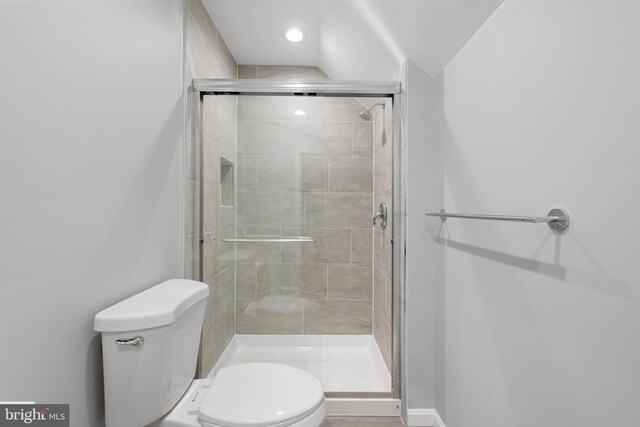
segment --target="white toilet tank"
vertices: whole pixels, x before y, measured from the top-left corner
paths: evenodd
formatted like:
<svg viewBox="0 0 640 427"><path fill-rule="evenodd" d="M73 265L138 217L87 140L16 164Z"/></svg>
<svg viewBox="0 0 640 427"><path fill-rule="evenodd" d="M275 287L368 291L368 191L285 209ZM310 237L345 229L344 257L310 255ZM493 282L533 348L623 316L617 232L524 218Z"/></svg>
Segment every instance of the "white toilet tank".
<svg viewBox="0 0 640 427"><path fill-rule="evenodd" d="M94 330L102 333L102 342L106 427L143 427L159 419L173 407L187 389L194 377L201 330L209 289L207 285L196 281L175 279L166 281L102 311L94 317Z"/></svg>

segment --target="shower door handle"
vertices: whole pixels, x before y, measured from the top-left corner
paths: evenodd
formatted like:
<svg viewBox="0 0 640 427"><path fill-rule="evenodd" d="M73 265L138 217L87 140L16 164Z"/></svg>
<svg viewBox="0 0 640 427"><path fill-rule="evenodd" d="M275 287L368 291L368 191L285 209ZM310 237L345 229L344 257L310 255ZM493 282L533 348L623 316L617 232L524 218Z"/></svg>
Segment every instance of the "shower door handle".
<svg viewBox="0 0 640 427"><path fill-rule="evenodd" d="M387 222L387 206L385 202L381 202L378 211L374 213L373 218L373 224L375 227L377 220L380 220L380 224L382 228L386 228Z"/></svg>

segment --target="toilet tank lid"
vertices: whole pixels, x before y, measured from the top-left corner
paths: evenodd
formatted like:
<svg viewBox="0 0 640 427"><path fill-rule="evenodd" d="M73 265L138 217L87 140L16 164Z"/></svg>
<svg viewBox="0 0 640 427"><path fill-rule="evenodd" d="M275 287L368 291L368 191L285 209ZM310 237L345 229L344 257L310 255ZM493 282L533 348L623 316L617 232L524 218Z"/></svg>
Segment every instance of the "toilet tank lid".
<svg viewBox="0 0 640 427"><path fill-rule="evenodd" d="M147 329L161 326L173 323L188 309L208 296L209 288L206 284L196 281L180 279L172 279L161 283L114 305L98 313L94 320L94 330L98 332L123 332Z"/></svg>

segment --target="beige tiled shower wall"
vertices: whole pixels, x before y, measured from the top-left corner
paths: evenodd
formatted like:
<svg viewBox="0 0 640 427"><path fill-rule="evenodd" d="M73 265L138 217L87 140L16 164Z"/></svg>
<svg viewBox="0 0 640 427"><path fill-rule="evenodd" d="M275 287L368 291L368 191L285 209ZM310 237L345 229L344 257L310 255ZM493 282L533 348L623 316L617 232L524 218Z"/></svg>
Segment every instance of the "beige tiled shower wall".
<svg viewBox="0 0 640 427"><path fill-rule="evenodd" d="M353 98L277 97L244 96L238 99L238 149L237 236L247 238L312 237L317 243L237 244L236 332L240 334L372 334L374 329L373 312L373 230L371 221L374 185L373 162L373 122L363 122L357 114L364 108ZM238 68L239 78L264 79L328 79L318 68L243 65Z"/></svg>
<svg viewBox="0 0 640 427"><path fill-rule="evenodd" d="M393 217L391 210L392 204L392 153L393 122L392 117L392 103L386 99L384 109L376 106L374 122L374 205L377 210L381 202L386 202L388 209L388 221L385 229L378 223L374 228L374 308L373 312L374 326L374 335L388 368L391 369L392 342L392 256L393 256L391 243L392 239Z"/></svg>
<svg viewBox="0 0 640 427"><path fill-rule="evenodd" d="M202 183L200 179L199 152L196 148L196 129L194 123L194 93L191 86L192 78L237 78L237 64L200 0L187 0L185 84L187 96L186 166L185 235L185 278L197 279L199 264L197 257L198 251L199 204L200 186L202 185L204 215L203 280L210 286L210 292L204 322L198 375L207 375L233 336L235 329L235 266L233 254L233 245L225 245L220 242L221 237L233 237L235 233L235 201L228 203L229 207L222 207L220 193L220 158L226 159L237 167L236 146L236 97L221 97L209 96L205 98L203 114L204 120L204 132L203 139L204 149Z"/></svg>

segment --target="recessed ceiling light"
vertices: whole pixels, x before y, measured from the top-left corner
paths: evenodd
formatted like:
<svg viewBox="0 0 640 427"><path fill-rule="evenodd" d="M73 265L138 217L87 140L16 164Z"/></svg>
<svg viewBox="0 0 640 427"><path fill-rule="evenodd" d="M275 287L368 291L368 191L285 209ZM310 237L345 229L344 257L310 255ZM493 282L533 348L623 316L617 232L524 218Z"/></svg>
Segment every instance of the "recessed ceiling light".
<svg viewBox="0 0 640 427"><path fill-rule="evenodd" d="M299 42L303 40L304 38L304 33L300 29L293 27L295 28L290 28L286 30L285 31L285 38L288 40L292 42Z"/></svg>
<svg viewBox="0 0 640 427"><path fill-rule="evenodd" d="M307 113L306 112L301 110L298 110L294 111L294 114L298 116L303 116Z"/></svg>

